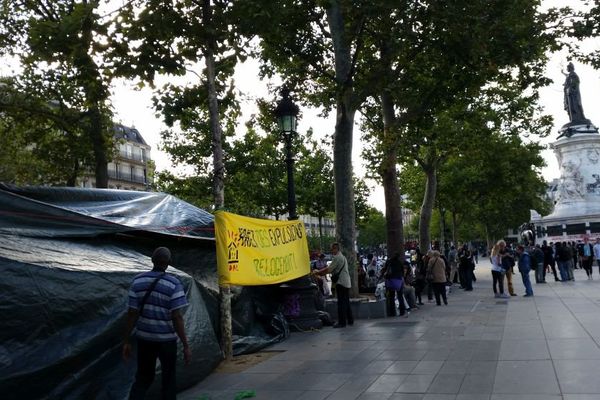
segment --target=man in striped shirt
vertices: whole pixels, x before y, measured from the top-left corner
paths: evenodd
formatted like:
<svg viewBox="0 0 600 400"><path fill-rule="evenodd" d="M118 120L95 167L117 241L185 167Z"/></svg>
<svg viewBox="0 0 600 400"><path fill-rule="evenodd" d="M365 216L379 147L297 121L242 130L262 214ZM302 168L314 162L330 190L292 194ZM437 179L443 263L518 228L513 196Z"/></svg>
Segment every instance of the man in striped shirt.
<svg viewBox="0 0 600 400"><path fill-rule="evenodd" d="M188 305L182 285L178 278L165 272L171 260L171 254L169 249L165 247L159 247L153 252L152 259L154 267L151 271L137 275L134 279L129 291L129 304L127 326L123 349L123 357L126 362L131 354L130 334L135 326L137 341L137 371L134 384L131 389L129 400L143 399L154 378L157 357L161 361L163 399L176 399L176 375L177 335L183 343L184 357L186 364L190 363L191 355L185 332L183 319L180 310Z"/></svg>

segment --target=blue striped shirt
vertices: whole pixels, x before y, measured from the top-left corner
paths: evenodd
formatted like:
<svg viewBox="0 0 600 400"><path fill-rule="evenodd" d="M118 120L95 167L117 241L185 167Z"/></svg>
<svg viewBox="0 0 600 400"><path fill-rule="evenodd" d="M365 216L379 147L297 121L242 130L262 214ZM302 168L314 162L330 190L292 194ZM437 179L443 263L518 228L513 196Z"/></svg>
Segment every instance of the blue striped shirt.
<svg viewBox="0 0 600 400"><path fill-rule="evenodd" d="M177 339L172 320L171 312L181 308L187 306L188 302L182 285L178 278L169 274L165 274L158 282L145 303L143 310L136 323L136 334L138 338L151 341L172 341ZM162 272L154 271L150 271L137 275L134 279L129 291L129 308L139 310L139 306L147 291L154 281Z"/></svg>

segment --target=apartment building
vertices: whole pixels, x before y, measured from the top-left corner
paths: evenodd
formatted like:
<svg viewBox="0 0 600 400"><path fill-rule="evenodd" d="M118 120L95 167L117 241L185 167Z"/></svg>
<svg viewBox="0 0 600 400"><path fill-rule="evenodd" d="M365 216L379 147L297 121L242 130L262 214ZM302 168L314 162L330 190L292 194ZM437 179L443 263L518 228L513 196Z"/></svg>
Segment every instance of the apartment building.
<svg viewBox="0 0 600 400"><path fill-rule="evenodd" d="M147 144L139 131L132 127L127 127L121 124L114 124L114 136L116 147L116 151L114 159L108 164L109 188L114 189L119 189L143 191L150 190L151 183L149 178L152 166L150 153L152 148ZM94 176L89 174L81 178L80 187L95 187L95 180Z"/></svg>

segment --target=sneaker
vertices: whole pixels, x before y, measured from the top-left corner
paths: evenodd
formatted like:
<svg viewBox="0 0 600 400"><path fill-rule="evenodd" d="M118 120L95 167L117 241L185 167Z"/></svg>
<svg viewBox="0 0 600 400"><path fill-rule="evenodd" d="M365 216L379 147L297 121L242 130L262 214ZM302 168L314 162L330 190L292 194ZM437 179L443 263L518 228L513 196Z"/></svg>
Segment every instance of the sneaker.
<svg viewBox="0 0 600 400"><path fill-rule="evenodd" d="M494 295L495 298L500 298L501 296L501 295L497 293L495 294Z"/></svg>
<svg viewBox="0 0 600 400"><path fill-rule="evenodd" d="M510 298L510 296L506 294L502 294L501 296L500 294L500 298L506 298L504 299L509 298Z"/></svg>
<svg viewBox="0 0 600 400"><path fill-rule="evenodd" d="M524 297L533 297L533 294L526 294L524 295L522 296Z"/></svg>

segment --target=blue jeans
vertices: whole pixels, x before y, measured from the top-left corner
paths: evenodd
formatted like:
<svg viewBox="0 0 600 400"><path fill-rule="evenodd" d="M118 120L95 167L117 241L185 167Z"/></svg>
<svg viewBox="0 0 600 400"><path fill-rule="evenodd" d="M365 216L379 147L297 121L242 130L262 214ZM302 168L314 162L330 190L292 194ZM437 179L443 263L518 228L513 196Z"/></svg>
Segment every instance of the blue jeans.
<svg viewBox="0 0 600 400"><path fill-rule="evenodd" d="M529 275L530 270L526 270L528 271L520 271L522 276L523 283L525 287L526 293L528 295L533 295L533 291Z"/></svg>
<svg viewBox="0 0 600 400"><path fill-rule="evenodd" d="M563 281L567 281L569 280L568 267L568 261L558 261L559 270L560 272L562 282Z"/></svg>

